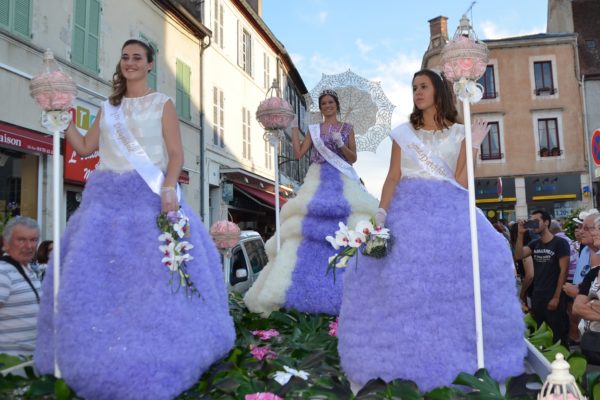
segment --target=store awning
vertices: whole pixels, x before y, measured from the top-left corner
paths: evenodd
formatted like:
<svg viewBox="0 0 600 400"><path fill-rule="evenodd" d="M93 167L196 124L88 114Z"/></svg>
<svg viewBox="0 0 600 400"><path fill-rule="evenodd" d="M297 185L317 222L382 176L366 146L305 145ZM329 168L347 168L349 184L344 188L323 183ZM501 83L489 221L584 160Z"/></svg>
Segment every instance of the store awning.
<svg viewBox="0 0 600 400"><path fill-rule="evenodd" d="M238 182L234 182L234 186L240 191L246 195L255 199L262 203L265 203L271 207L275 207L275 194L244 184ZM279 196L279 204L281 208L286 202L288 200L280 196Z"/></svg>

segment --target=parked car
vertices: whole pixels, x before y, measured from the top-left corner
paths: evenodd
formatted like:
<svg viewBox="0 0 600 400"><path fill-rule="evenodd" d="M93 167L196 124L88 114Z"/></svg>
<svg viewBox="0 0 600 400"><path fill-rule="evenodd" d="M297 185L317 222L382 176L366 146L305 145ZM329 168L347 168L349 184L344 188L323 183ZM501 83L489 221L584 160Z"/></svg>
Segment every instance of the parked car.
<svg viewBox="0 0 600 400"><path fill-rule="evenodd" d="M222 262L224 275L228 290L243 293L247 291L258 278L260 272L268 262L267 255L265 251L264 243L260 235L254 231L241 231L239 243L230 250L232 251L228 254L221 253Z"/></svg>

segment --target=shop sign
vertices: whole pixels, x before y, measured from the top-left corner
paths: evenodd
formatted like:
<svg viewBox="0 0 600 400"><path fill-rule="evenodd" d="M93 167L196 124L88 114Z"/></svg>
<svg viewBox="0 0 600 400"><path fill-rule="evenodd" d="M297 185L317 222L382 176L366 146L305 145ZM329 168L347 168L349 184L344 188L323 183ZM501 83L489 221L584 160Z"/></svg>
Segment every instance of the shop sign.
<svg viewBox="0 0 600 400"><path fill-rule="evenodd" d="M100 161L99 155L97 151L90 155L85 157L80 157L67 141L65 145L64 170L64 179L72 182L85 183L92 171L96 168ZM82 102L76 99L73 108L70 110L72 115L72 120L79 131L82 135L86 134L88 130L92 125L98 111L98 108L87 103Z"/></svg>
<svg viewBox="0 0 600 400"><path fill-rule="evenodd" d="M51 155L53 152L53 141L51 136L46 136L36 132L28 130L24 128L0 122L0 146L4 146L24 150Z"/></svg>
<svg viewBox="0 0 600 400"><path fill-rule="evenodd" d="M182 170L178 178L178 183L183 184L189 184L190 179L189 178L189 172L185 170Z"/></svg>

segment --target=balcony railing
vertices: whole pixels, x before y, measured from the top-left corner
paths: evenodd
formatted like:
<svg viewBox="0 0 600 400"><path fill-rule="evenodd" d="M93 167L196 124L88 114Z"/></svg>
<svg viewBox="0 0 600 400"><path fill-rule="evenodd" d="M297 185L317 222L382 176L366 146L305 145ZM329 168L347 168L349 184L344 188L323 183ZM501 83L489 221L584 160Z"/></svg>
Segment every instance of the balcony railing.
<svg viewBox="0 0 600 400"><path fill-rule="evenodd" d="M538 88L534 89L534 93L536 96L545 95L553 95L557 93L557 89L553 87L545 87L541 88Z"/></svg>
<svg viewBox="0 0 600 400"><path fill-rule="evenodd" d="M479 158L484 161L489 160L497 160L505 158L503 153L494 153L488 154L480 153Z"/></svg>
<svg viewBox="0 0 600 400"><path fill-rule="evenodd" d="M563 150L561 149L555 148L550 150L546 149L542 149L538 151L538 155L541 157L555 157L560 156L563 154Z"/></svg>
<svg viewBox="0 0 600 400"><path fill-rule="evenodd" d="M495 91L485 91L484 90L482 99L493 99L497 97L497 92Z"/></svg>

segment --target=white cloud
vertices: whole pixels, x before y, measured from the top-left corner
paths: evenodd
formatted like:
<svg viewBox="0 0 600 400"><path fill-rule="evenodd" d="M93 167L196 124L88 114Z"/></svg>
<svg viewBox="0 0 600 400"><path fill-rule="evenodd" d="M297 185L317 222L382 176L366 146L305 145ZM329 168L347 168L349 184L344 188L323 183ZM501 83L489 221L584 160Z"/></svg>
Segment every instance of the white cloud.
<svg viewBox="0 0 600 400"><path fill-rule="evenodd" d="M533 27L527 30L511 30L510 28L498 26L495 22L488 20L484 20L480 25L479 30L482 32L481 39L498 39L510 37L527 35L539 33L543 33L546 31L545 27Z"/></svg>
<svg viewBox="0 0 600 400"><path fill-rule="evenodd" d="M369 53L373 50L374 46L367 44L363 39L359 38L355 39L355 43L361 55L364 57L368 56Z"/></svg>
<svg viewBox="0 0 600 400"><path fill-rule="evenodd" d="M318 13L318 19L319 23L324 24L326 22L328 15L329 14L325 11L322 11Z"/></svg>

